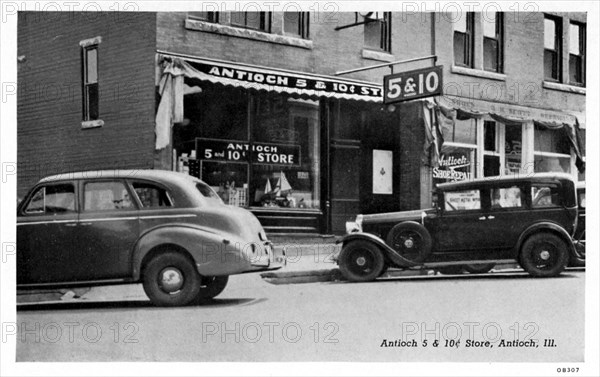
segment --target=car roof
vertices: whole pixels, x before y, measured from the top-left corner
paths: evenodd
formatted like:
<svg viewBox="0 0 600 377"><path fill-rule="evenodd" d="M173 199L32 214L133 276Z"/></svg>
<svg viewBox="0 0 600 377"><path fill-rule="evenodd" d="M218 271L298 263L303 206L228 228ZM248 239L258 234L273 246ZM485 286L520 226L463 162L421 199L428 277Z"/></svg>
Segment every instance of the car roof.
<svg viewBox="0 0 600 377"><path fill-rule="evenodd" d="M46 177L39 181L43 183L68 180L97 179L108 179L112 178L145 179L166 183L189 183L189 181L198 181L198 179L190 175L178 172L164 170L142 169L117 169L113 170L103 170L83 171L62 173Z"/></svg>
<svg viewBox="0 0 600 377"><path fill-rule="evenodd" d="M500 182L504 183L515 182L530 182L544 180L568 180L573 181L573 177L571 175L564 173L533 173L535 174L523 175L491 176L467 181L452 182L437 184L436 187L443 189L459 188L465 186L474 186L481 183L491 184L491 182Z"/></svg>

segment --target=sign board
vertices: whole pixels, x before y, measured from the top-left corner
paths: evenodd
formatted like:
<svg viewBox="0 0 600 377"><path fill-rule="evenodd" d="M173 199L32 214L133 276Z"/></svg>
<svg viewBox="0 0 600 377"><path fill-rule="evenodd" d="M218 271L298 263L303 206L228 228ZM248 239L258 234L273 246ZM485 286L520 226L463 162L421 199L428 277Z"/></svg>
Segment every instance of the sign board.
<svg viewBox="0 0 600 377"><path fill-rule="evenodd" d="M244 141L239 141L201 138L196 138L196 150L197 158L201 160L225 161L230 162L251 162L255 164L274 164L294 166L300 165L301 161L300 150L300 145L260 143L251 143Z"/></svg>
<svg viewBox="0 0 600 377"><path fill-rule="evenodd" d="M388 104L406 101L415 99L428 97L442 94L443 82L443 75L442 70L443 66L436 66L410 71L397 73L384 76L384 103Z"/></svg>
<svg viewBox="0 0 600 377"><path fill-rule="evenodd" d="M393 194L393 151L379 150L373 149L373 194Z"/></svg>

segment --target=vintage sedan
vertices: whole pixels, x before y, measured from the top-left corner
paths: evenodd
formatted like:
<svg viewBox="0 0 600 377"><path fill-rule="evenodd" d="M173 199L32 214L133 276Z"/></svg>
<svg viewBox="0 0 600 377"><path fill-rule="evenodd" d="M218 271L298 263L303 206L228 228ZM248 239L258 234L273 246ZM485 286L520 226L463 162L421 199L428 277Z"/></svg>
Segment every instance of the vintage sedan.
<svg viewBox="0 0 600 377"><path fill-rule="evenodd" d="M29 191L17 208L17 283L19 289L131 283L142 282L145 292L153 303L160 306L175 306L184 305L215 297L223 291L230 275L281 268L282 260L274 261L273 248L257 218L247 210L223 204L218 195L204 182L186 174L156 170L106 170L63 174L44 178Z"/></svg>
<svg viewBox="0 0 600 377"><path fill-rule="evenodd" d="M562 272L571 257L582 258L574 246L572 238L577 224L577 201L575 185L570 175L544 173L523 177L491 177L470 181L438 184L434 193L435 203L433 209L366 215L358 215L356 221L347 224L347 235L340 240L344 244L337 260L342 273L349 281L370 281L380 276L388 267L403 268L421 268L457 271L485 272L498 263L518 263L533 276L542 277L556 276Z"/></svg>
<svg viewBox="0 0 600 377"><path fill-rule="evenodd" d="M577 185L578 209L578 221L576 230L573 238L578 255L572 257L569 265L573 267L581 267L585 266L586 224L586 197L585 182L578 182Z"/></svg>

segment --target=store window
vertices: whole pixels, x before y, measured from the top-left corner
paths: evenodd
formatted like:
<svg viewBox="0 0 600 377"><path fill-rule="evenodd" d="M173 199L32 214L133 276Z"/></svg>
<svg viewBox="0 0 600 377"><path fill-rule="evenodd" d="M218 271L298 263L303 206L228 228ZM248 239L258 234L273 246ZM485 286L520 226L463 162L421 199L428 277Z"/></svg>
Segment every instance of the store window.
<svg viewBox="0 0 600 377"><path fill-rule="evenodd" d="M504 18L502 12L487 12L482 13L483 21L483 29L484 39L483 43L484 61L484 70L500 73L503 72L503 47L504 42L503 37L503 26Z"/></svg>
<svg viewBox="0 0 600 377"><path fill-rule="evenodd" d="M454 47L454 64L460 66L473 67L474 65L473 53L474 47L474 12L468 12L464 13L454 13L454 34L453 41Z"/></svg>
<svg viewBox="0 0 600 377"><path fill-rule="evenodd" d="M544 21L544 75L546 80L561 81L561 74L562 68L561 59L562 37L562 18L546 15Z"/></svg>
<svg viewBox="0 0 600 377"><path fill-rule="evenodd" d="M570 38L569 49L569 82L572 84L581 85L585 85L585 57L586 53L585 38L585 25L571 21L569 34Z"/></svg>
<svg viewBox="0 0 600 377"><path fill-rule="evenodd" d="M292 35L305 39L309 38L309 12L284 12L284 33Z"/></svg>
<svg viewBox="0 0 600 377"><path fill-rule="evenodd" d="M444 139L444 143L442 147L440 158L438 162L438 167L434 168L433 177L437 183L452 181L470 180L476 178L477 166L477 129L475 120L470 119L468 120L456 120L453 124L449 122L441 125L442 134Z"/></svg>
<svg viewBox="0 0 600 377"><path fill-rule="evenodd" d="M260 30L258 31L270 32L271 28L271 12L230 12L230 21L233 26L242 27L247 29Z"/></svg>
<svg viewBox="0 0 600 377"><path fill-rule="evenodd" d="M570 145L563 129L550 129L535 125L534 134L534 172L558 172L571 173L571 164Z"/></svg>
<svg viewBox="0 0 600 377"><path fill-rule="evenodd" d="M365 19L366 22L364 26L364 39L365 47L386 52L391 52L391 41L392 35L391 30L391 12L376 12L377 15L382 14L382 19Z"/></svg>
<svg viewBox="0 0 600 377"><path fill-rule="evenodd" d="M517 174L521 172L522 166L523 128L521 125L505 125L504 155L504 171L505 174Z"/></svg>

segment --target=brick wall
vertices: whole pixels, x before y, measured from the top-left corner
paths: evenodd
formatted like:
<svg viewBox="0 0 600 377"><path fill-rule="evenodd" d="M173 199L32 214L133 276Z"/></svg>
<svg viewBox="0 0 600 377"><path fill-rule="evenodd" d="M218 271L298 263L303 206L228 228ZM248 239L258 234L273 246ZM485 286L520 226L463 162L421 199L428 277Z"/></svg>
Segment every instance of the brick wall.
<svg viewBox="0 0 600 377"><path fill-rule="evenodd" d="M18 21L18 55L21 60L18 64L18 194L21 195L42 176L66 171L99 169L151 167L153 158L155 97L154 72L156 33L156 15L152 13L49 13L21 12ZM98 67L100 97L99 101L100 117L105 123L102 127L82 130L82 73L80 40L102 36L99 48Z"/></svg>

